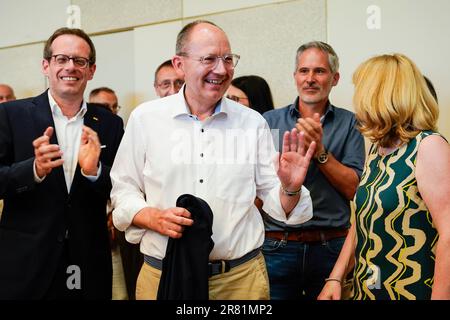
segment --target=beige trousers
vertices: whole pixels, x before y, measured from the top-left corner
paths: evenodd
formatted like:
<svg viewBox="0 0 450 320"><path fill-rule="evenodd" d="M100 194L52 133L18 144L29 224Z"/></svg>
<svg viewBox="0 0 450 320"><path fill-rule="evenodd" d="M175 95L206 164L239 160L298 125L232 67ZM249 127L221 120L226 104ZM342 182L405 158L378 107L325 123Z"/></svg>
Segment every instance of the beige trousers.
<svg viewBox="0 0 450 320"><path fill-rule="evenodd" d="M263 255L261 252L258 256L232 269L228 272L214 276L209 278L209 300L269 300L269 280ZM145 263L142 267L137 280L136 295L136 300L156 300L159 283L161 275L161 271Z"/></svg>

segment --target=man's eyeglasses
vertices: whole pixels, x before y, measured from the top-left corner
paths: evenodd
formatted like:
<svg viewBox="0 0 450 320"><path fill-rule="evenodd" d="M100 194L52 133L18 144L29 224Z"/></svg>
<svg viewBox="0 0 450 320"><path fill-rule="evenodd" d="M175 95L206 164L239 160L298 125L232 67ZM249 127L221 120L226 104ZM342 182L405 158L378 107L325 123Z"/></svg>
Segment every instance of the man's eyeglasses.
<svg viewBox="0 0 450 320"><path fill-rule="evenodd" d="M71 60L72 60L74 65L79 68L86 68L89 64L90 63L89 59L82 57L72 57L62 54L58 54L56 55L52 55L52 57L55 61L58 66L64 66Z"/></svg>
<svg viewBox="0 0 450 320"><path fill-rule="evenodd" d="M229 99L239 103L242 100L248 100L248 98L246 97L241 97L233 95L227 95L226 97Z"/></svg>
<svg viewBox="0 0 450 320"><path fill-rule="evenodd" d="M240 56L236 54L226 54L222 56L220 56L212 54L204 56L198 58L194 58L186 53L182 52L178 54L178 55L187 57L197 61L199 61L204 65L212 69L214 69L218 64L220 59L223 60L225 67L230 69L234 69L238 63Z"/></svg>
<svg viewBox="0 0 450 320"><path fill-rule="evenodd" d="M172 84L176 90L178 90L183 86L184 82L183 80L176 80L172 81L168 80L165 80L157 84L158 87L164 90L166 90L170 88Z"/></svg>

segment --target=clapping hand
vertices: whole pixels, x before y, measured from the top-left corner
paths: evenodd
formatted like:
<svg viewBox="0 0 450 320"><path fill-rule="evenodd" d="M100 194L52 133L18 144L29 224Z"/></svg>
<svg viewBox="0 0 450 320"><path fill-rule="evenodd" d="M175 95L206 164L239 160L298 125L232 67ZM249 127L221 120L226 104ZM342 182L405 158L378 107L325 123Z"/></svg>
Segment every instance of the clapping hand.
<svg viewBox="0 0 450 320"><path fill-rule="evenodd" d="M64 161L61 159L62 153L58 144L50 144L50 139L54 132L54 127L48 127L45 131L43 135L33 141L34 152L35 156L35 165L36 173L39 178L42 178L49 174L53 169L62 165Z"/></svg>
<svg viewBox="0 0 450 320"><path fill-rule="evenodd" d="M96 176L98 169L98 165L101 149L100 142L97 133L93 130L87 126L83 126L82 131L80 147L78 157L78 161L83 173L90 176Z"/></svg>

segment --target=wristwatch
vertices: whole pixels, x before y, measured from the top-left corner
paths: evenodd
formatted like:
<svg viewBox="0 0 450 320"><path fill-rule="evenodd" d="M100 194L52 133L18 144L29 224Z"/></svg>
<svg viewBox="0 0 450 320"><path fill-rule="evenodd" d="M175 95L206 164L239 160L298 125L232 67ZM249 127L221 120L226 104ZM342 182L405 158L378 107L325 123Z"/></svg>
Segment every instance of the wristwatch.
<svg viewBox="0 0 450 320"><path fill-rule="evenodd" d="M319 164L325 164L328 160L328 151L326 149L322 149L324 150L318 155L316 159Z"/></svg>

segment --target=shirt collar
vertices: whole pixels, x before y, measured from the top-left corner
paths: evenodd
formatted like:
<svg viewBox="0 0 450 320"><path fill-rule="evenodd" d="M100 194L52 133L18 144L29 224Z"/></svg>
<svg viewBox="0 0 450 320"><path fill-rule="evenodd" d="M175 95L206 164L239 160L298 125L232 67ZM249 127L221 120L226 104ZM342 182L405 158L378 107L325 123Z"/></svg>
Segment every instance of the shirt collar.
<svg viewBox="0 0 450 320"><path fill-rule="evenodd" d="M52 114L55 116L63 116L62 110L54 99L50 92L50 90L47 91L50 106ZM85 101L83 99L81 107L79 111L75 116L77 118L83 118L85 114L87 111L87 105Z"/></svg>
<svg viewBox="0 0 450 320"><path fill-rule="evenodd" d="M172 116L173 118L184 115L197 119L197 117L193 116L191 113L184 95L185 83L177 94L176 94L167 98L171 97L176 100L174 102L174 106L172 110ZM221 113L227 114L229 108L226 102L226 99L223 98L217 102L213 114L210 116L213 117Z"/></svg>
<svg viewBox="0 0 450 320"><path fill-rule="evenodd" d="M289 112L292 117L297 118L301 117L301 115L298 109L299 99L299 97L297 97L293 104L289 106ZM325 114L321 117L321 121L323 124L324 119L327 118L333 114L334 114L335 110L335 107L331 104L329 100L328 100L326 109Z"/></svg>

